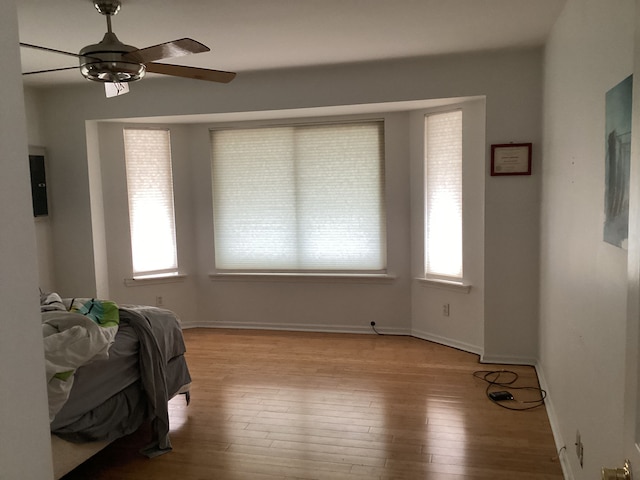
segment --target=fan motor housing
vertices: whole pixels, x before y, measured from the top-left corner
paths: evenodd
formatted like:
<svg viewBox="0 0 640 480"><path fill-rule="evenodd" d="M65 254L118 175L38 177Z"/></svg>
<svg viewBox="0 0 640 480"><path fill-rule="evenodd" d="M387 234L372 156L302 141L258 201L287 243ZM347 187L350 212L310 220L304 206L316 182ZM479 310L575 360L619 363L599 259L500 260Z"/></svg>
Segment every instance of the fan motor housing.
<svg viewBox="0 0 640 480"><path fill-rule="evenodd" d="M80 52L80 70L83 76L89 80L103 82L109 82L113 83L122 82L130 82L137 81L143 78L146 72L146 68L144 64L133 61L124 57L126 54L137 50L137 48L129 45L125 45L117 39L116 35L111 32L107 32L100 43L84 47Z"/></svg>
<svg viewBox="0 0 640 480"><path fill-rule="evenodd" d="M87 80L109 83L125 83L137 81L143 78L146 72L145 65L131 62L115 61L102 61L98 62L92 61L85 63L81 63L80 68L81 73Z"/></svg>

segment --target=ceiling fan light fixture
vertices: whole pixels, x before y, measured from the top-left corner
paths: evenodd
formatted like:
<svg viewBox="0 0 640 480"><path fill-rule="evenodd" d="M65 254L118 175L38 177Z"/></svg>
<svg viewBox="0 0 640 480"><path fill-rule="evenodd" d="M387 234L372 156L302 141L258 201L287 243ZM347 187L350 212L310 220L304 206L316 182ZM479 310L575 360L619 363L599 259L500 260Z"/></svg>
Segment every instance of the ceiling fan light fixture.
<svg viewBox="0 0 640 480"><path fill-rule="evenodd" d="M89 80L99 82L120 83L124 83L137 81L143 78L146 72L145 65L140 63L117 61L92 62L84 63L80 66L81 74Z"/></svg>

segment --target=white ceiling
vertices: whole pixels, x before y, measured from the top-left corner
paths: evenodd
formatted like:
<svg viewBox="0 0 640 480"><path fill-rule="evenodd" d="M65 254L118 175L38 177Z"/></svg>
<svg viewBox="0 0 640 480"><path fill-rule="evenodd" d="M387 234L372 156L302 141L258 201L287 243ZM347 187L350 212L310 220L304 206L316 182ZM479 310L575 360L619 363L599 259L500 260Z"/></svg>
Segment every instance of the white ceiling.
<svg viewBox="0 0 640 480"><path fill-rule="evenodd" d="M212 51L163 62L239 72L318 65L325 65L542 45L566 0L122 0L122 10L113 19L113 30L122 42L140 48L188 36L209 46ZM99 42L106 30L106 19L93 8L92 0L17 0L20 35L20 41L75 53L85 46ZM21 48L23 71L72 66L78 62L73 57ZM24 76L28 85L50 85L85 81L77 70Z"/></svg>

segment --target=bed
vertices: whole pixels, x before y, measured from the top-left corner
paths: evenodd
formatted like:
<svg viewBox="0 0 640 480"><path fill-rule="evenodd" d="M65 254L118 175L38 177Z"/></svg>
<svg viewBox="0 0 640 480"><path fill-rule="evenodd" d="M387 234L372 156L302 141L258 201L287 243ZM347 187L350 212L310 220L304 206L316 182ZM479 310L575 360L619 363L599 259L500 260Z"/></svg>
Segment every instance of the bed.
<svg viewBox="0 0 640 480"><path fill-rule="evenodd" d="M54 468L54 478L58 479L116 439L134 432L146 421L151 421L153 434L149 444L140 451L150 458L172 450L169 436L168 399L183 393L188 404L191 379L184 355L185 347L178 317L171 311L155 307L134 305L119 305L105 300L61 298L56 294L41 295L41 304Z"/></svg>

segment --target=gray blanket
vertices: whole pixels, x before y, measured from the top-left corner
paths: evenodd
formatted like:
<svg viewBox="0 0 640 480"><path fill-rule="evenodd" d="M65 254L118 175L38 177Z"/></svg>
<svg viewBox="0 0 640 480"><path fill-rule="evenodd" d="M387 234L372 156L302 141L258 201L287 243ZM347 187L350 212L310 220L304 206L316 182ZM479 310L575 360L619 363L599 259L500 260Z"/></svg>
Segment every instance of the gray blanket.
<svg viewBox="0 0 640 480"><path fill-rule="evenodd" d="M120 308L121 321L130 324L138 336L140 343L140 350L139 354L142 385L146 394L153 426L154 438L151 444L141 452L150 457L156 456L171 450L169 435L168 403L169 397L167 382L166 366L171 359L177 355L183 354L186 350L180 331L176 331L172 326L175 322L175 317L167 311L141 306L128 306Z"/></svg>

